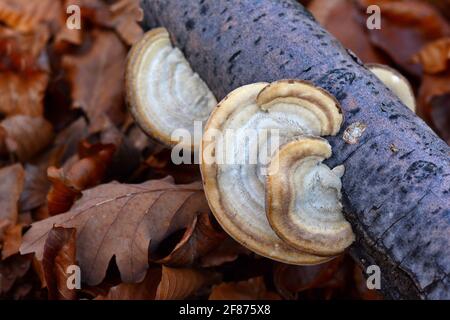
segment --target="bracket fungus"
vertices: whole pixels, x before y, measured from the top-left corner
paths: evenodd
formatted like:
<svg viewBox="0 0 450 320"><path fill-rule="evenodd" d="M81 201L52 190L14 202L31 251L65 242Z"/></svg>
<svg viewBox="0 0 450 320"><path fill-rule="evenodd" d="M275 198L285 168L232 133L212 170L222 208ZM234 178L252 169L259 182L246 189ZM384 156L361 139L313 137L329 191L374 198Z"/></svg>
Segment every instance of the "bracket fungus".
<svg viewBox="0 0 450 320"><path fill-rule="evenodd" d="M388 66L380 64L373 63L371 64L366 64L366 66L370 71L376 75L376 77L382 81L408 108L414 112L416 111L416 102L414 93L412 87L410 83L401 73L394 69Z"/></svg>
<svg viewBox="0 0 450 320"><path fill-rule="evenodd" d="M333 256L342 252L354 241L351 226L344 218L342 213L341 196L341 179L345 170L343 165L331 169L321 162L332 155L331 147L327 141L319 137L305 136L292 141L282 146L273 158L268 170L268 175L266 183L266 213L271 226L280 238L302 251L316 254L322 256Z"/></svg>
<svg viewBox="0 0 450 320"><path fill-rule="evenodd" d="M217 101L215 97L201 78L192 69L180 50L172 45L169 34L165 28L157 28L151 30L137 43L133 47L128 57L126 73L126 82L127 100L131 113L140 126L147 134L168 146L172 146L179 143L186 145L186 141L177 136L176 131L180 129L188 130L190 137L194 137L195 121L201 121L204 125ZM191 139L187 145L197 150L200 142Z"/></svg>
<svg viewBox="0 0 450 320"><path fill-rule="evenodd" d="M339 104L329 93L306 82L298 80L281 80L273 83L256 83L237 88L220 102L207 122L202 142L202 157L201 170L207 199L216 218L225 230L240 243L260 255L286 263L304 265L321 263L331 259L343 251L355 240L350 224L344 218L340 201L341 184L340 179L343 174L343 165L331 170L321 161L331 156L331 146L319 136L337 135L344 120ZM211 161L211 157L220 158L224 152L242 156L246 160L257 158L257 162L230 163L226 161ZM269 153L267 163L263 155L265 151ZM226 134L229 130L235 133L231 136ZM252 157L253 152L257 153L258 157Z"/></svg>

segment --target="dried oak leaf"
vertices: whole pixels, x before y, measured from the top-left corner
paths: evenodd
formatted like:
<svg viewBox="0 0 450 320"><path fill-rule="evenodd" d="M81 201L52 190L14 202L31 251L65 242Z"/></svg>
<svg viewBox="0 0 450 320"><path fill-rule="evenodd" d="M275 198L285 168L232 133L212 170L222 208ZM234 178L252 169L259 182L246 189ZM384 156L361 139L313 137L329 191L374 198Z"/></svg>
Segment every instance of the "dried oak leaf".
<svg viewBox="0 0 450 320"><path fill-rule="evenodd" d="M434 74L442 72L446 70L448 66L448 62L450 59L450 37L439 39L428 44L423 48L413 57L413 61L422 65L424 72L430 74Z"/></svg>
<svg viewBox="0 0 450 320"><path fill-rule="evenodd" d="M137 284L129 284L123 283L117 286L111 288L106 296L101 296L96 299L100 300L179 300L188 298L195 294L200 290L216 282L220 279L218 274L202 270L175 268L171 268L164 266L160 268L151 268L143 281Z"/></svg>
<svg viewBox="0 0 450 320"><path fill-rule="evenodd" d="M53 129L51 124L42 117L33 117L22 115L15 115L7 118L0 122L0 131L4 132L0 136L0 145L4 145L3 151L13 155L23 162L27 161L50 144L53 138Z"/></svg>
<svg viewBox="0 0 450 320"><path fill-rule="evenodd" d="M83 52L73 55L67 55L62 58L62 67L66 72L72 91L73 108L81 108L87 115L90 122L90 128L91 132L97 132L107 128L111 120L115 124L122 123L125 114L124 111L123 96L124 88L123 84L124 78L125 62L127 51L125 46L114 32L95 30L92 33L92 42L91 46L87 52Z"/></svg>
<svg viewBox="0 0 450 320"><path fill-rule="evenodd" d="M77 153L79 142L88 136L87 123L84 118L79 118L57 134L50 150L40 156L31 163L25 164L25 185L20 200L20 207L21 211L27 211L35 209L43 205L46 201L47 195L51 185L47 177L47 170L49 166L58 166L62 163L66 162L70 157Z"/></svg>
<svg viewBox="0 0 450 320"><path fill-rule="evenodd" d="M24 185L24 176L25 174L23 168L20 164L16 164L0 169L0 209L0 221L7 221L13 225L17 223L18 219L18 201Z"/></svg>
<svg viewBox="0 0 450 320"><path fill-rule="evenodd" d="M95 144L91 144L86 141L81 141L79 149L79 160L73 163L67 168L62 168L58 169L52 166L48 168L47 174L52 186L47 196L49 215L55 215L69 210L75 200L81 195L81 191L98 184L103 180L106 170L111 162L116 149L115 145L109 144L104 145L100 143Z"/></svg>
<svg viewBox="0 0 450 320"><path fill-rule="evenodd" d="M191 266L199 260L199 259L212 250L217 247L227 238L226 234L217 230L213 225L209 213L203 213L194 218L191 225L186 230L182 238L181 239L169 255L157 261L159 263L174 267L185 266Z"/></svg>
<svg viewBox="0 0 450 320"><path fill-rule="evenodd" d="M60 1L50 0L2 0L0 3L0 21L13 28L22 32L33 32L39 24L44 23L55 29L62 25L62 9Z"/></svg>
<svg viewBox="0 0 450 320"><path fill-rule="evenodd" d="M143 17L143 12L140 6L140 0L118 0L106 7L106 9L99 11L95 21L97 24L105 27L114 28L125 43L131 45L138 41L143 36L143 31L138 22L142 21Z"/></svg>
<svg viewBox="0 0 450 320"><path fill-rule="evenodd" d="M0 95L2 98L0 106L0 113L7 116L19 114L34 116L41 116L43 113L43 101L46 88L49 80L47 58L46 54L44 50L49 37L48 30L39 28L30 34L24 35L12 30L6 28L0 27Z"/></svg>
<svg viewBox="0 0 450 320"><path fill-rule="evenodd" d="M136 283L142 281L145 276L148 265L148 255L155 250L164 239L174 232L190 225L195 216L200 212L205 212L209 210L200 182L187 185L174 185L170 179L150 181L136 185L113 183L106 184L84 191L81 199L77 201L70 211L33 224L31 229L25 234L20 253L35 253L38 259L42 259L44 243L49 231L54 225L77 229L77 259L82 271L82 278L88 285L98 285L105 276L110 260L114 256L123 281Z"/></svg>
<svg viewBox="0 0 450 320"><path fill-rule="evenodd" d="M450 58L450 38L446 37L430 43L423 48L413 59L422 65L424 71L418 97L418 114L428 122L438 133L445 141L450 142L450 69L448 62Z"/></svg>
<svg viewBox="0 0 450 320"><path fill-rule="evenodd" d="M100 138L100 142L104 144L111 144L116 147L116 151L107 171L107 178L122 181L131 181L130 177L134 171L139 166L141 159L141 152L135 145L133 140L132 140L114 125L111 125L105 130L101 132Z"/></svg>
<svg viewBox="0 0 450 320"><path fill-rule="evenodd" d="M312 266L295 266L278 263L275 266L273 275L275 287L276 287L278 292L286 299L296 299L298 293L309 289L320 288L328 285L340 268L343 262L343 258L340 257L329 262L323 264Z"/></svg>
<svg viewBox="0 0 450 320"><path fill-rule="evenodd" d="M450 70L447 72L435 75L427 74L424 75L419 91L419 96L418 101L420 108L418 109L419 115L435 128L441 137L448 142L450 142L450 97Z"/></svg>
<svg viewBox="0 0 450 320"><path fill-rule="evenodd" d="M4 235L3 244L1 250L1 260L4 260L18 253L19 253L20 246L22 242L22 234L23 224L18 224L14 225L10 225L6 230Z"/></svg>
<svg viewBox="0 0 450 320"><path fill-rule="evenodd" d="M19 204L21 211L27 211L32 210L37 208L45 203L48 191L50 187L50 183L47 178L46 170L47 166L45 161L45 163L31 164L29 163L25 164L25 182L22 194L21 193Z"/></svg>
<svg viewBox="0 0 450 320"><path fill-rule="evenodd" d="M214 287L209 297L209 300L281 300L281 297L276 293L268 291L264 282L263 277L256 277L245 281L229 283L223 283Z"/></svg>
<svg viewBox="0 0 450 320"><path fill-rule="evenodd" d="M450 35L450 26L446 20L442 17L437 9L430 4L423 1L415 0L402 1L372 0L359 0L361 11L365 14L366 10L369 5L378 5L381 10L381 29L368 30L371 42L390 56L397 64L410 73L417 76L421 75L420 68L412 62L412 57L428 42Z"/></svg>
<svg viewBox="0 0 450 320"><path fill-rule="evenodd" d="M331 33L347 48L353 52L365 63L379 63L386 64L387 62L381 53L371 43L368 36L367 29L360 24L360 13L357 6L351 1L345 0L313 0L308 6L308 8L318 21L322 25Z"/></svg>
<svg viewBox="0 0 450 320"><path fill-rule="evenodd" d="M73 228L67 229L59 227L55 227L51 229L45 242L43 256L42 266L46 284L48 289L48 298L52 300L75 300L77 296L76 291L68 288L67 283L71 274L67 272L69 266L76 265L76 230Z"/></svg>
<svg viewBox="0 0 450 320"><path fill-rule="evenodd" d="M241 245L230 237L228 237L223 240L221 244L205 255L201 257L199 262L200 266L205 267L214 267L222 265L222 264L234 261L241 255L250 255L252 252L246 248Z"/></svg>
<svg viewBox="0 0 450 320"><path fill-rule="evenodd" d="M439 8L444 15L450 20L450 0L427 0L430 2L438 8Z"/></svg>
<svg viewBox="0 0 450 320"><path fill-rule="evenodd" d="M32 255L15 255L3 261L0 261L0 296L2 296L10 291L13 287L17 280L25 276L30 268L32 260Z"/></svg>

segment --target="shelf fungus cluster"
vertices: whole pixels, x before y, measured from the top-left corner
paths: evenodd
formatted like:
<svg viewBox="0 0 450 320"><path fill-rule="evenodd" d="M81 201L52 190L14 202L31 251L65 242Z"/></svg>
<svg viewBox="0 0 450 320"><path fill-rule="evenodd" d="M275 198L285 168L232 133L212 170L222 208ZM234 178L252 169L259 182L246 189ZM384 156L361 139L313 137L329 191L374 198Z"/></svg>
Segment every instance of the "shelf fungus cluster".
<svg viewBox="0 0 450 320"><path fill-rule="evenodd" d="M172 46L168 32L161 27L148 32L142 40L133 47L128 60L126 80L127 98L132 115L147 134L170 147L180 143L172 135L177 129L184 129L194 135L195 122L200 122L204 128L202 141L191 142L189 147L201 148L201 170L206 196L212 211L220 224L233 238L251 250L263 256L286 263L303 265L318 264L329 260L343 252L355 240L351 226L344 218L341 202L341 179L344 173L343 165L330 169L323 161L332 156L331 145L321 137L335 135L340 131L343 117L339 103L327 92L301 80L282 80L272 83L254 83L235 89L218 104L208 87L192 69L180 50Z"/></svg>
<svg viewBox="0 0 450 320"><path fill-rule="evenodd" d="M142 129L149 135L166 145L171 146L187 142L176 135L179 130L185 130L194 138L195 124L199 122L204 124L217 102L215 97L201 78L192 69L180 50L172 45L169 34L165 28L157 28L150 31L132 48L127 61L126 80L127 101L132 114ZM200 141L192 139L188 143L196 151Z"/></svg>
<svg viewBox="0 0 450 320"><path fill-rule="evenodd" d="M328 93L305 82L294 80L283 80L272 83L255 83L238 88L221 101L208 120L202 142L202 157L201 169L207 198L212 210L222 227L236 240L256 253L269 258L287 263L304 265L321 263L329 260L343 252L355 239L351 226L343 217L341 201L341 178L344 173L343 165L332 169L321 162L332 155L331 145L320 136L336 135L340 129L343 118L338 102ZM227 163L208 161L209 156L224 152L250 155L255 148L260 152L266 151L275 136L279 146L270 155L269 163ZM278 133L244 138L243 132L261 132L267 130ZM222 138L232 129L237 139ZM210 129L215 135L207 135Z"/></svg>

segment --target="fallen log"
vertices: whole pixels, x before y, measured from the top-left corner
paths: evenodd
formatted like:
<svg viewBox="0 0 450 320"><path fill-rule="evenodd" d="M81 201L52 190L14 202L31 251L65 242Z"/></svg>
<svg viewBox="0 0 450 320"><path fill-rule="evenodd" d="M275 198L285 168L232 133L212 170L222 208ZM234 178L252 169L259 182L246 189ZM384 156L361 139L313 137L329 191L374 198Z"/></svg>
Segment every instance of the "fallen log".
<svg viewBox="0 0 450 320"><path fill-rule="evenodd" d="M343 163L347 167L343 181L345 216L351 223L358 239L349 251L363 266L378 265L381 271L381 290L387 298L450 299L450 148L420 119L407 108L371 73L364 67L359 59L345 48L316 22L309 12L294 0L142 0L146 28L164 26L170 31L174 43L182 50L194 69L209 86L220 101L231 90L246 84L261 81L271 82L280 79L293 78L307 80L331 92L340 102L344 110L345 122L341 131L336 137L328 138L335 154L328 164L332 167ZM357 124L356 128L366 128L362 135L353 136L354 144L347 143L343 130L352 124Z"/></svg>

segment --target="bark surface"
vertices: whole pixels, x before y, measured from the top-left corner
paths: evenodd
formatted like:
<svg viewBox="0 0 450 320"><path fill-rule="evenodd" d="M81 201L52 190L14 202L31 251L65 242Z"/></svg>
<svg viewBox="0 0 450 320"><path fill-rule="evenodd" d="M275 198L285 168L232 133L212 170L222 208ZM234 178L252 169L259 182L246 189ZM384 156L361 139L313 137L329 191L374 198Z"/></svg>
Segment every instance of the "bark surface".
<svg viewBox="0 0 450 320"><path fill-rule="evenodd" d="M421 120L408 109L373 75L366 69L359 60L316 22L309 12L294 0L142 0L146 27L164 26L169 30L174 42L185 54L194 69L206 82L219 100L232 90L248 83L292 78L308 80L332 93L340 102L344 110L345 122L339 135L328 139L332 145L334 155L328 164L332 166L344 164L347 170L343 179L345 216L351 222L358 239L350 251L365 267L375 264L381 268L381 289L388 298L413 298L450 299L450 148ZM368 126L357 144L349 145L342 139L346 127L355 122L360 122Z"/></svg>

